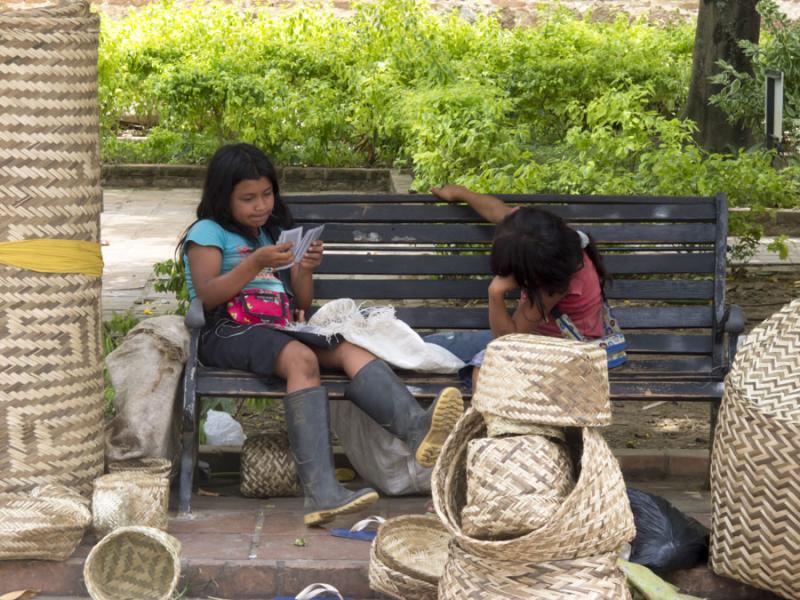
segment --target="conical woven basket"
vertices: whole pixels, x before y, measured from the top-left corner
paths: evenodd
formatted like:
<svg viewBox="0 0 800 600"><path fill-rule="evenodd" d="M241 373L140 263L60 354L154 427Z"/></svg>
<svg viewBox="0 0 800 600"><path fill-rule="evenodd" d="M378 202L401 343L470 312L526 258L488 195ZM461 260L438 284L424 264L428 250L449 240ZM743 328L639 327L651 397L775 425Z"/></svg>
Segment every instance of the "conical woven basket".
<svg viewBox="0 0 800 600"><path fill-rule="evenodd" d="M612 553L569 560L534 563L522 557L518 560L505 561L491 560L472 556L452 544L450 555L439 583L438 600L462 600L466 599L483 600L627 600L631 597L623 574L616 566L616 554Z"/></svg>
<svg viewBox="0 0 800 600"><path fill-rule="evenodd" d="M169 477L172 469L172 462L166 459L156 458L142 458L138 459L133 459L122 461L116 461L108 464L108 473L130 472L143 473L160 477Z"/></svg>
<svg viewBox="0 0 800 600"><path fill-rule="evenodd" d="M80 542L91 520L88 500L66 487L54 484L35 488L29 493L16 492L0 494L0 560L25 559L56 560L65 560L71 556Z"/></svg>
<svg viewBox="0 0 800 600"><path fill-rule="evenodd" d="M467 446L467 502L461 514L463 532L469 536L484 539L501 539L523 535L541 526L551 518L574 486L573 470L568 451L563 443L552 441L540 435L526 435L503 438L481 438L470 441Z"/></svg>
<svg viewBox="0 0 800 600"><path fill-rule="evenodd" d="M800 598L800 496L800 300L796 300L769 318L747 336L747 341L738 352L725 384L725 392L714 441L711 468L712 524L710 562L716 573L774 592L786 598Z"/></svg>
<svg viewBox="0 0 800 600"><path fill-rule="evenodd" d="M406 515L387 520L381 526L371 548L369 574L371 590L402 600L408 599L435 600L437 596L437 585L447 559L450 536L437 518L428 516Z"/></svg>
<svg viewBox="0 0 800 600"><path fill-rule="evenodd" d="M125 527L115 530L102 539L90 552L85 562L83 572L85 584L90 595L94 600L169 600L175 590L181 570L180 556L181 546L177 539L160 530L146 527Z"/></svg>
<svg viewBox="0 0 800 600"><path fill-rule="evenodd" d="M296 466L290 448L288 438L285 434L275 433L270 433L248 437L243 446L241 457L241 478L240 489L242 494L249 497L291 497L303 495Z"/></svg>
<svg viewBox="0 0 800 600"><path fill-rule="evenodd" d="M464 551L480 557L501 560L518 560L520 556L530 563L569 559L618 551L623 544L633 539L635 532L633 520L622 475L616 459L600 433L592 428L581 428L579 441L583 448L577 448L573 462L580 465L575 486L548 521L525 535L506 540L483 540L467 535L462 529L461 512L466 502L466 460L469 441L485 436L486 430L482 416L473 408L469 408L464 414L444 444L432 476L432 491L435 508L445 527Z"/></svg>
<svg viewBox="0 0 800 600"><path fill-rule="evenodd" d="M0 11L0 156L0 243L42 239L75 240L98 244L101 204L97 86L99 16L90 13L88 2L71 2L52 8ZM92 480L103 472L103 388L100 323L100 277L85 274L38 272L0 263L0 405L0 491L23 491L47 483L61 483L88 496Z"/></svg>
<svg viewBox="0 0 800 600"><path fill-rule="evenodd" d="M95 480L92 500L93 528L98 538L102 537L117 528L131 526L143 526L167 530L168 521L169 482L167 478L139 472L121 472L103 476Z"/></svg>
<svg viewBox="0 0 800 600"><path fill-rule="evenodd" d="M496 435L495 428L506 429L495 421L506 420L516 424L529 423L540 425L588 427L605 426L611 424L607 360L606 351L594 345L556 338L522 334L512 334L494 340L487 347L471 405L482 414L490 428L489 435Z"/></svg>

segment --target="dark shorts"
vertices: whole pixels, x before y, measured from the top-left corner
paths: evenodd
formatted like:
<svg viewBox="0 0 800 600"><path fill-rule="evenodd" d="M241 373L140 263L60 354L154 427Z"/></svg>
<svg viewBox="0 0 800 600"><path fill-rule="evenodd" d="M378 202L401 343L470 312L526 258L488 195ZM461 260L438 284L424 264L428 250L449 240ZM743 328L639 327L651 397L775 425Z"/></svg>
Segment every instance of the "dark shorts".
<svg viewBox="0 0 800 600"><path fill-rule="evenodd" d="M460 381L470 390L472 382L472 372L475 365L474 358L482 357L482 353L493 338L491 330L482 330L480 331L450 332L433 334L424 337L424 341L444 347L463 361L469 364L459 371Z"/></svg>
<svg viewBox="0 0 800 600"><path fill-rule="evenodd" d="M309 333L282 330L263 325L242 325L223 317L206 326L201 332L199 348L199 360L207 366L248 371L267 377L273 377L274 364L279 354L290 341L298 341L312 348L323 349L331 349L336 347L344 340L339 336L327 337Z"/></svg>

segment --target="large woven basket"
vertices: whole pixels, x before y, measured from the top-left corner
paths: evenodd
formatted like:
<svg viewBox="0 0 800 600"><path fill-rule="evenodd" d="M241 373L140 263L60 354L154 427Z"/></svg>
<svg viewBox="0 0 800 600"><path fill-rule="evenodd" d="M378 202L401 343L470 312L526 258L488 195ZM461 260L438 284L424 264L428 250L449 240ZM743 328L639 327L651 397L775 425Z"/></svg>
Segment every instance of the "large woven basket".
<svg viewBox="0 0 800 600"><path fill-rule="evenodd" d="M270 433L248 437L243 446L241 457L241 473L240 490L243 495L251 497L291 497L303 495L296 466L290 448L288 438L285 434L275 433Z"/></svg>
<svg viewBox="0 0 800 600"><path fill-rule="evenodd" d="M517 560L501 561L475 557L465 552L453 544L442 576L439 581L438 600L490 599L495 600L628 600L631 596L624 576L616 565L616 554L612 553L563 561L531 562L523 556Z"/></svg>
<svg viewBox="0 0 800 600"><path fill-rule="evenodd" d="M371 547L369 573L370 586L373 590L397 599L436 600L438 582L447 559L450 536L437 518L428 516L406 515L387 520L382 524Z"/></svg>
<svg viewBox="0 0 800 600"><path fill-rule="evenodd" d="M172 462L166 459L156 458L140 458L138 459L132 459L121 461L116 461L108 463L108 472L113 473L130 472L143 473L160 477L169 477L172 469Z"/></svg>
<svg viewBox="0 0 800 600"><path fill-rule="evenodd" d="M171 598L177 584L181 567L180 559L181 545L177 539L160 530L146 527L124 527L113 531L95 545L86 559L83 572L85 584L90 595L94 600L167 600Z"/></svg>
<svg viewBox="0 0 800 600"><path fill-rule="evenodd" d="M714 441L711 468L712 507L711 566L716 573L774 592L788 598L800 598L800 456L800 300L796 300L766 320L749 334L746 342L738 352L725 384L725 392Z"/></svg>
<svg viewBox="0 0 800 600"><path fill-rule="evenodd" d="M35 488L29 493L16 492L0 494L0 560L22 559L65 560L71 556L82 539L85 530L91 522L91 515L88 500L66 487L53 484Z"/></svg>
<svg viewBox="0 0 800 600"><path fill-rule="evenodd" d="M463 532L469 536L486 539L495 539L521 536L539 527L550 519L574 486L573 470L568 451L564 444L538 435L528 435L503 438L481 438L470 441L467 446L467 502L461 514Z"/></svg>
<svg viewBox="0 0 800 600"><path fill-rule="evenodd" d="M90 13L88 2L72 2L53 8L0 11L0 167L0 243L44 239L73 240L98 243L101 205L97 84L98 15ZM103 416L100 317L100 277L86 274L41 272L0 264L0 449L0 491L23 491L46 483L59 483L89 495L92 480L103 472Z"/></svg>
<svg viewBox="0 0 800 600"><path fill-rule="evenodd" d="M99 538L120 527L133 526L152 527L167 530L168 521L169 482L167 478L139 472L120 472L103 476L95 480L92 500L93 528Z"/></svg>
<svg viewBox="0 0 800 600"><path fill-rule="evenodd" d="M472 440L486 435L486 427L483 418L474 408L470 408L464 414L444 444L432 476L432 491L435 508L445 527L463 550L480 557L501 560L518 560L521 556L531 563L570 559L618 551L623 544L633 539L635 532L632 513L628 501L625 486L617 460L599 432L592 428L581 428L579 439L571 443L571 450L577 445L573 462L581 466L575 485L548 521L525 535L505 540L484 540L467 535L462 529L461 512L466 503L466 464L468 443Z"/></svg>
<svg viewBox="0 0 800 600"><path fill-rule="evenodd" d="M520 423L530 423L538 425L590 427L605 426L611 424L607 360L605 350L590 344L550 337L520 334L512 334L496 339L487 346L471 405L481 413L489 426L489 435L495 435L495 427L509 433L502 420L515 424L518 432Z"/></svg>

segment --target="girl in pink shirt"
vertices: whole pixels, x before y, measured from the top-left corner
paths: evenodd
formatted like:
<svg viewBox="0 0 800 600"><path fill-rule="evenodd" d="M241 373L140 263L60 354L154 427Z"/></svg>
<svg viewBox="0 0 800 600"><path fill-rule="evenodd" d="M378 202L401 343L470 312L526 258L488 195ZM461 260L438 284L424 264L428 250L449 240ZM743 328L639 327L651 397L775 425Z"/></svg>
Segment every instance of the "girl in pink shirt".
<svg viewBox="0 0 800 600"><path fill-rule="evenodd" d="M555 321L554 315L565 314L587 340L604 336L604 303L603 290L606 274L601 257L592 239L586 234L569 227L563 219L543 209L535 207L509 207L499 198L474 192L462 186L448 185L431 190L436 197L449 202L465 202L489 222L497 223L491 254L491 270L494 276L488 288L489 320L493 338L513 333L528 333L561 337L562 333ZM520 288L520 301L512 315L506 309L506 295Z"/></svg>

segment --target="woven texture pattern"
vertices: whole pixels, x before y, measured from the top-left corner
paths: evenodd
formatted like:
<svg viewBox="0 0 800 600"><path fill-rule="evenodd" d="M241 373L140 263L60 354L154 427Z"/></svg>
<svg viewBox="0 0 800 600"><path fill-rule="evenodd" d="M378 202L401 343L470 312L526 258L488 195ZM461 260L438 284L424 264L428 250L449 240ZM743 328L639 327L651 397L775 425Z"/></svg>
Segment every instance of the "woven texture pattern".
<svg viewBox="0 0 800 600"><path fill-rule="evenodd" d="M466 599L497 600L623 600L630 599L630 594L623 574L616 568L616 553L570 560L534 563L526 560L500 561L474 557L460 549L454 543L439 584L439 600L462 600Z"/></svg>
<svg viewBox="0 0 800 600"><path fill-rule="evenodd" d="M606 351L593 345L555 338L520 334L512 334L496 339L487 347L472 403L473 407L483 414L494 430L497 426L493 421L497 419L507 419L512 422L542 425L589 427L607 426L611 421Z"/></svg>
<svg viewBox="0 0 800 600"><path fill-rule="evenodd" d="M113 531L93 547L84 564L84 580L90 596L95 600L167 600L171 598L177 584L181 569L180 559L181 545L177 539L157 529L142 527L125 527Z"/></svg>
<svg viewBox="0 0 800 600"><path fill-rule="evenodd" d="M99 19L84 1L47 9L0 11L0 242L35 239L59 239L98 242L101 205L97 92L97 55ZM93 479L103 472L102 368L100 358L100 278L83 275L39 273L0 265L0 449L0 491L23 491L42 484L60 483L89 495Z"/></svg>
<svg viewBox="0 0 800 600"><path fill-rule="evenodd" d="M800 301L794 301L753 330L738 353L725 384L725 394L715 435L711 468L712 509L711 566L716 573L774 592L787 598L800 598L800 522L798 518L800 511Z"/></svg>
<svg viewBox="0 0 800 600"><path fill-rule="evenodd" d="M93 527L98 539L119 527L136 526L152 527L166 530L168 522L169 480L165 477L139 472L121 472L103 476L95 480L92 499Z"/></svg>
<svg viewBox="0 0 800 600"><path fill-rule="evenodd" d="M35 488L29 493L16 492L0 494L0 560L23 559L65 560L71 556L82 539L85 530L91 522L91 515L88 500L66 487L53 484Z"/></svg>
<svg viewBox="0 0 800 600"><path fill-rule="evenodd" d="M296 466L290 448L288 438L285 434L275 433L270 433L250 437L244 442L241 458L241 477L240 490L243 495L251 497L290 497L303 495Z"/></svg>
<svg viewBox="0 0 800 600"><path fill-rule="evenodd" d="M142 458L122 461L116 461L108 464L108 473L114 473L127 472L142 473L160 477L169 477L172 469L172 462L166 459L156 458Z"/></svg>
<svg viewBox="0 0 800 600"><path fill-rule="evenodd" d="M525 535L506 540L483 540L467 535L461 527L461 512L466 502L466 466L468 442L485 435L486 429L482 416L473 408L469 408L465 413L445 443L432 476L432 494L437 513L448 530L462 549L479 557L501 560L515 560L522 556L529 562L545 562L615 552L635 535L633 518L628 502L623 478L616 459L602 436L593 428L581 428L582 446L579 454L581 469L574 487L548 521Z"/></svg>
<svg viewBox="0 0 800 600"><path fill-rule="evenodd" d="M509 537L523 535L541 526L550 519L574 486L571 460L565 445L538 435L528 435L503 438L483 438L472 440L467 444L467 501L461 516L464 533L472 537L485 538Z"/></svg>
<svg viewBox="0 0 800 600"><path fill-rule="evenodd" d="M437 586L447 559L450 536L436 517L407 515L387 520L379 529L371 548L369 573L370 587L374 590L394 598L403 599L412 599L435 600L437 596Z"/></svg>

